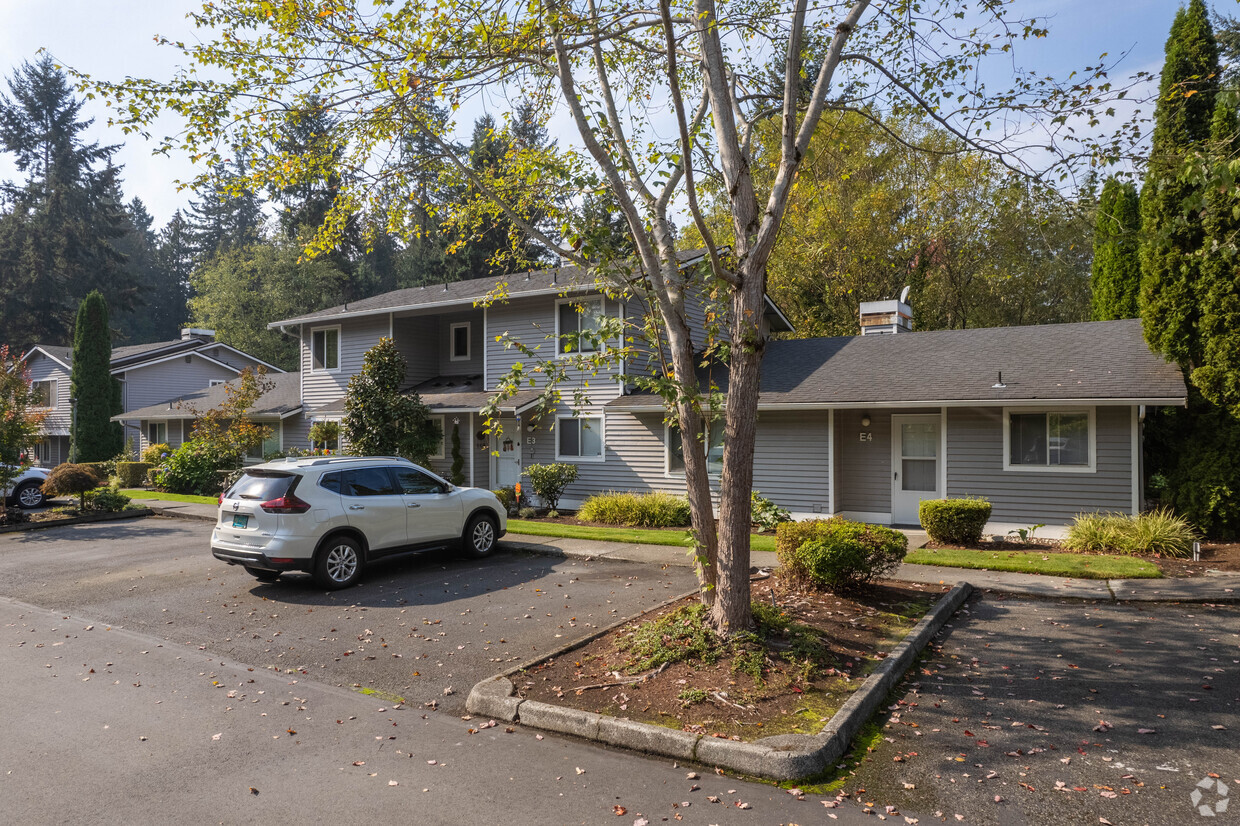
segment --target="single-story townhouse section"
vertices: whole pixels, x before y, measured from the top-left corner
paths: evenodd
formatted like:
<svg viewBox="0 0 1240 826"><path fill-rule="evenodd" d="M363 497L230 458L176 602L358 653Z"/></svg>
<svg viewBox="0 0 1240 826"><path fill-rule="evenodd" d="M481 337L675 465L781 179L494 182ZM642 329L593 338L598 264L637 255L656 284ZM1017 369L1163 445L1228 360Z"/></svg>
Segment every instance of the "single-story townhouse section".
<svg viewBox="0 0 1240 826"><path fill-rule="evenodd" d="M1142 422L1149 406L1186 404L1186 390L1180 370L1148 350L1138 320L914 333L909 304L896 299L861 306L861 336L768 340L762 373L753 487L800 518L837 514L882 524L916 525L921 499L980 495L992 501L992 532L1036 524L1065 525L1076 513L1098 511L1133 513L1142 509ZM460 435L468 485L497 488L528 480L524 470L534 463L570 462L580 473L562 501L568 508L604 490L684 492L679 432L667 422L660 398L637 391L618 366L608 375L582 376L576 395L566 389L558 406L537 416L540 387L523 389L500 405L501 434L489 433L481 413L511 365L525 359L510 339L549 355L565 350L565 340L603 313L631 319L641 310L630 299L606 295L572 267L401 290L271 324L301 341L301 414L307 421L340 419L347 380L359 371L365 351L390 336L408 361L407 392L416 392L444 426L445 444L431 464L442 475L447 473L452 432ZM706 306L689 301L688 314L696 346L706 347ZM762 325L769 338L792 330L786 318L771 301ZM720 470L724 432L715 424L707 435L711 467ZM727 369L719 366L703 376L727 392ZM508 296L499 302L484 300L502 283Z"/></svg>
<svg viewBox="0 0 1240 826"><path fill-rule="evenodd" d="M275 375L284 371L255 357L216 340L213 330L187 328L182 330L180 339L116 347L111 354L110 373L120 381L122 389L122 410L141 408L234 379L246 368L263 367ZM33 447L31 459L40 466L50 467L68 460L72 415L71 382L73 351L71 347L38 344L31 347L23 356L21 362L28 371L39 401L37 407L45 416L37 442ZM170 438L164 424L140 425L136 417L121 418L125 438L139 453L147 444L165 442Z"/></svg>

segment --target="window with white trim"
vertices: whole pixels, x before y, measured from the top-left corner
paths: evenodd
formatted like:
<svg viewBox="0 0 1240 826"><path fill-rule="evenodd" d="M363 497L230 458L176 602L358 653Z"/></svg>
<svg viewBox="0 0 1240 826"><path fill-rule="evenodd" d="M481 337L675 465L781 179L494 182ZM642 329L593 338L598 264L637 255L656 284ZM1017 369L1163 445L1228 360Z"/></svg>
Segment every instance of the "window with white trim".
<svg viewBox="0 0 1240 826"><path fill-rule="evenodd" d="M36 460L41 467L49 467L52 463L52 447L50 439L44 439L37 442L35 446L35 452Z"/></svg>
<svg viewBox="0 0 1240 826"><path fill-rule="evenodd" d="M54 409L57 405L58 381L52 380L31 381L31 407Z"/></svg>
<svg viewBox="0 0 1240 826"><path fill-rule="evenodd" d="M437 450L428 457L431 459L445 459L445 440L446 436L445 427L445 417L441 415L437 416L430 416L429 420L438 426L440 435L437 445Z"/></svg>
<svg viewBox="0 0 1240 826"><path fill-rule="evenodd" d="M563 415L556 418L556 461L603 461L605 457L605 444L603 418L599 416L579 416Z"/></svg>
<svg viewBox="0 0 1240 826"><path fill-rule="evenodd" d="M1008 407L1004 412L1005 469L1011 470L1090 471L1094 470L1096 432L1094 410L1090 408L1029 410Z"/></svg>
<svg viewBox="0 0 1240 826"><path fill-rule="evenodd" d="M215 387L215 386L224 384L228 381L224 379L210 379L209 382L208 387Z"/></svg>
<svg viewBox="0 0 1240 826"><path fill-rule="evenodd" d="M598 334L605 311L604 298L599 296L585 299L562 299L557 302L556 336L559 343L559 355L585 354L595 352L600 348L597 340L589 338L590 334Z"/></svg>
<svg viewBox="0 0 1240 826"><path fill-rule="evenodd" d="M257 425L270 428L270 433L260 444L253 446L247 451L246 458L252 460L262 461L265 456L281 452L282 437L282 421L272 421L270 422L256 422Z"/></svg>
<svg viewBox="0 0 1240 826"><path fill-rule="evenodd" d="M331 372L340 370L340 326L312 330L311 336L311 372Z"/></svg>
<svg viewBox="0 0 1240 826"><path fill-rule="evenodd" d="M470 342L471 324L467 322L450 324L449 347L450 361L468 361L471 356Z"/></svg>
<svg viewBox="0 0 1240 826"><path fill-rule="evenodd" d="M708 474L717 475L722 474L725 425L724 421L710 423L709 430L709 437L706 442L706 462ZM665 429L666 463L667 472L671 474L683 474L685 470L682 438L678 425L668 424Z"/></svg>
<svg viewBox="0 0 1240 826"><path fill-rule="evenodd" d="M148 422L147 429L147 435L148 445L157 444L163 444L167 443L167 422Z"/></svg>

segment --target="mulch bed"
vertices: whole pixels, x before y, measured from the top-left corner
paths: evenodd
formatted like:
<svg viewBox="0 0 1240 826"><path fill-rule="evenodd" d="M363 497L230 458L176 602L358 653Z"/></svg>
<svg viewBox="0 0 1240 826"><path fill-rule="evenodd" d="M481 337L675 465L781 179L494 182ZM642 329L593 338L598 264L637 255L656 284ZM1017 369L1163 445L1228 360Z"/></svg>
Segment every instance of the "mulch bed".
<svg viewBox="0 0 1240 826"><path fill-rule="evenodd" d="M1132 558L1148 561L1159 568L1164 577L1188 578L1208 576L1210 571L1218 571L1240 574L1240 543L1202 542L1199 561L1146 554L1131 554ZM924 546L929 549L956 548L995 552L1018 551L1034 551L1064 553L1077 553L1081 555L1102 555L1089 552L1077 552L1066 550L1056 539L1022 543L1018 541L982 542L975 545L951 545L929 542Z"/></svg>
<svg viewBox="0 0 1240 826"><path fill-rule="evenodd" d="M768 653L781 650L780 639L768 640L766 666L761 684L743 671L734 669L730 656L711 663L674 662L655 674L627 674L630 657L616 645L637 623L623 626L590 643L511 677L521 697L698 733L748 741L786 733L816 734L873 669L942 594L943 586L884 583L850 595L792 591L773 576L751 582L752 600L770 605L773 600L785 617L813 628L827 645L832 661L812 679L803 681L801 672L791 664ZM642 622L650 622L698 599L693 597L642 617ZM696 703L681 697L696 694Z"/></svg>

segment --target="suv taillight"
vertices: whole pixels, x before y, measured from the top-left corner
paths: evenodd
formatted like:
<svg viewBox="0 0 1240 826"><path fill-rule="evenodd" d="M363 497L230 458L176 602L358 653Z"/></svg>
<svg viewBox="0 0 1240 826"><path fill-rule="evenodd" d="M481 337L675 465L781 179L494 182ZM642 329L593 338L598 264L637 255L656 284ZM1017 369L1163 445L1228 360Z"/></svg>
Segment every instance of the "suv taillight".
<svg viewBox="0 0 1240 826"><path fill-rule="evenodd" d="M260 507L264 512L282 514L299 514L307 512L312 508L310 504L291 493L287 493L281 497L261 503Z"/></svg>

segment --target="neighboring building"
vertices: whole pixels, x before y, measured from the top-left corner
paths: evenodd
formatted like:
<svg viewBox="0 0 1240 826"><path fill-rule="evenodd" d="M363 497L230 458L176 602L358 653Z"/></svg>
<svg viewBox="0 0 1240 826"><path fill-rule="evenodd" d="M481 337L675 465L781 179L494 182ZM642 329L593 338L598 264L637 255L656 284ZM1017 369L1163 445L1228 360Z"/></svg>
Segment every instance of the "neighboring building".
<svg viewBox="0 0 1240 826"><path fill-rule="evenodd" d="M122 383L122 410L142 408L236 378L247 367L264 367L272 374L283 373L280 369L214 339L214 330L184 329L179 340L117 347L113 351L109 371ZM44 402L41 406L46 416L31 458L38 465L50 467L68 460L72 405L70 395L73 348L36 344L21 358ZM166 428L142 429L135 418L123 421L126 442L131 440L137 450L166 433Z"/></svg>
<svg viewBox="0 0 1240 826"><path fill-rule="evenodd" d="M769 341L763 367L753 486L800 517L835 514L886 524L917 524L917 503L926 498L981 495L993 502L992 529L1037 523L1062 524L1081 511L1135 512L1141 508L1141 425L1146 405L1183 405L1187 394L1179 369L1149 352L1137 320L937 332L912 332L912 309L902 300L866 306L866 332L886 335ZM558 339L599 312L632 318L639 310L627 300L604 297L572 268L396 291L270 325L300 337L303 419L340 419L347 380L360 370L365 351L389 335L408 360L407 382L444 424L445 444L431 464L442 475L448 473L451 430L460 428L468 484L493 488L513 485L531 463L577 463L580 475L562 500L570 508L591 494L608 490L685 490L677 431L666 424L661 400L622 383L620 368L607 375L577 376L558 407L537 416L539 389L524 389L500 405L502 436L488 436L481 412L510 366L527 358L501 340L507 335L540 352L559 351ZM706 309L701 302L689 302L695 343L705 344ZM786 318L769 302L763 332L790 332ZM721 467L723 434L717 425L709 432L709 463ZM506 300L476 307L501 283L508 285ZM727 369L719 367L702 376L726 391ZM580 314L572 303L583 302L590 312ZM574 408L575 390L585 401Z"/></svg>
<svg viewBox="0 0 1240 826"><path fill-rule="evenodd" d="M297 373L270 373L264 379L272 385L248 411L247 416L255 423L270 428L271 434L263 444L255 446L244 460L248 463L260 462L267 455L295 448L308 449L308 422L301 416L300 383ZM234 379L187 393L175 399L138 409L128 410L115 419L137 421L143 434L164 433L162 441L174 449L180 446L191 433L194 420L207 411L218 408L226 401L228 388L237 386L240 380ZM144 447L151 442L148 435L143 442Z"/></svg>

